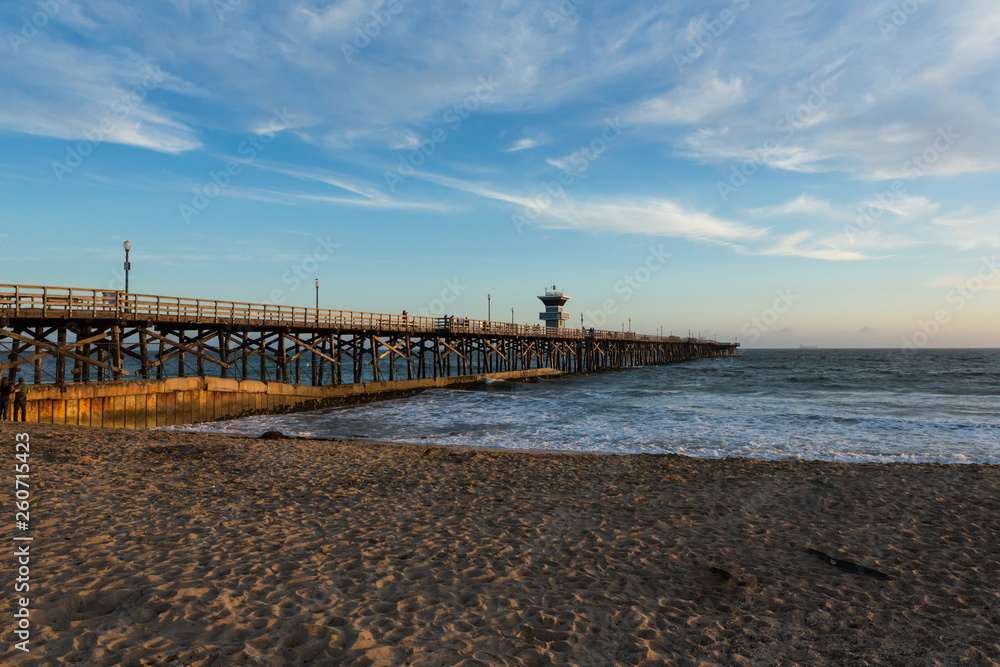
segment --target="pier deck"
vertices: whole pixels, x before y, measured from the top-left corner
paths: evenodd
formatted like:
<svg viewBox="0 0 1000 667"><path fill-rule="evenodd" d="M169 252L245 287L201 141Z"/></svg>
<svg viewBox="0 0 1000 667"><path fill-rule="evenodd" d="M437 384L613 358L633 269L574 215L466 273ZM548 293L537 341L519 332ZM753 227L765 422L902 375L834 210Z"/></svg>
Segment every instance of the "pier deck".
<svg viewBox="0 0 1000 667"><path fill-rule="evenodd" d="M0 286L0 370L12 379L19 372L34 385L200 377L320 387L551 369L567 373L582 373L734 355L739 345L697 338L665 337L587 328L553 328L486 321L454 316L435 318L126 293L121 291L7 284Z"/></svg>

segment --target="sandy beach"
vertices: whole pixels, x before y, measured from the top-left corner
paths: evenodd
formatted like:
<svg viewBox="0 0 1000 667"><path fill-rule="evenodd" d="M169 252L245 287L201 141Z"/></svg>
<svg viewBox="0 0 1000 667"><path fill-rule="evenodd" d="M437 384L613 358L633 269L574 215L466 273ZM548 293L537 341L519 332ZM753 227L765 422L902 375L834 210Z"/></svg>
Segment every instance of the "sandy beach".
<svg viewBox="0 0 1000 667"><path fill-rule="evenodd" d="M14 649L13 548L5 547L2 664L161 665L759 665L1000 665L1000 467L704 460L668 455L608 456L522 453L344 441L274 440L157 432L5 423L0 428L7 452L2 495L9 535L14 529L14 434L26 430L31 442L31 652Z"/></svg>

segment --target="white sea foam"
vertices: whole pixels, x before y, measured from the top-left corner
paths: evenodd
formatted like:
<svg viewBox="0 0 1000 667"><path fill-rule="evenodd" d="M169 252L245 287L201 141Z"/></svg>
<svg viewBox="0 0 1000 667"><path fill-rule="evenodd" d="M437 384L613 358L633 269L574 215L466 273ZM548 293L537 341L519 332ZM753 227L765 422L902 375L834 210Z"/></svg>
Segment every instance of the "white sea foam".
<svg viewBox="0 0 1000 667"><path fill-rule="evenodd" d="M691 364L515 385L508 391L472 391L434 390L400 400L296 414L257 417L185 427L197 431L252 434L275 429L290 435L354 438L496 448L617 453L675 453L701 457L739 457L868 462L1000 463L1000 421L996 416L997 397L909 391L913 387L888 385L875 389L823 387L829 379L811 380L790 391L782 381L784 375L805 376L808 369L787 369L755 376L733 360L707 360Z"/></svg>

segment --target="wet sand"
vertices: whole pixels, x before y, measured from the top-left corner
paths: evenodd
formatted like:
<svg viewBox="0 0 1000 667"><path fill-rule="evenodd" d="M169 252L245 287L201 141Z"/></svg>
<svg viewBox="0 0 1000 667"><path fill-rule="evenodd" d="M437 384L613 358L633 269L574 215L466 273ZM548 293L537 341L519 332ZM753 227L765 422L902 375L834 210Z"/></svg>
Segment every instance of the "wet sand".
<svg viewBox="0 0 1000 667"><path fill-rule="evenodd" d="M13 649L13 548L4 548L2 664L163 665L548 665L998 665L1000 641L1000 466L889 465L694 459L685 457L540 454L339 441L276 440L27 424L31 440L31 653ZM14 425L0 424L5 450L2 498L8 534L13 533Z"/></svg>

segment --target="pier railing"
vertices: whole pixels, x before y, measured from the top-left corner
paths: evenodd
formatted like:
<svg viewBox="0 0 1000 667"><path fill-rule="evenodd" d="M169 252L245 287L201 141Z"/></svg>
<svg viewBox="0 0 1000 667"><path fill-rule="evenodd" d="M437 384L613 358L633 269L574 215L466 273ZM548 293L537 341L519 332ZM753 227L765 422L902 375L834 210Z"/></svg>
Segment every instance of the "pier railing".
<svg viewBox="0 0 1000 667"><path fill-rule="evenodd" d="M714 343L710 340L672 336L659 336L584 328L550 328L538 325L523 325L450 316L442 318L339 310L128 293L123 291L43 286L0 284L0 316L58 318L141 319L208 324L309 327L365 331L378 330L411 331L415 333L430 333L443 330L453 333L485 333L496 335L573 339L589 337L600 339L657 342L679 342Z"/></svg>

